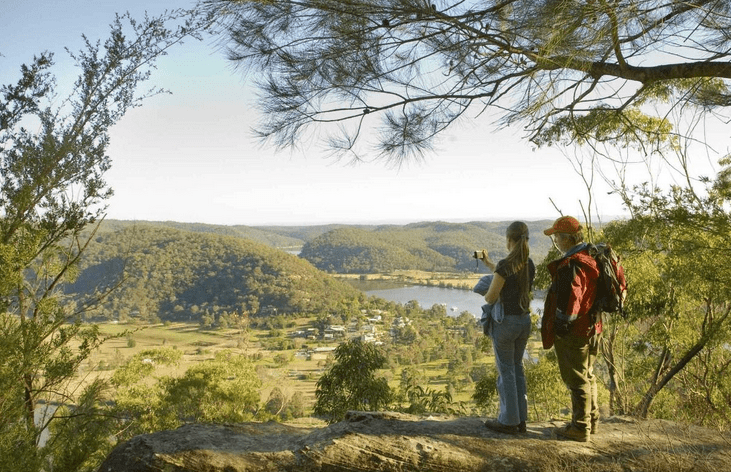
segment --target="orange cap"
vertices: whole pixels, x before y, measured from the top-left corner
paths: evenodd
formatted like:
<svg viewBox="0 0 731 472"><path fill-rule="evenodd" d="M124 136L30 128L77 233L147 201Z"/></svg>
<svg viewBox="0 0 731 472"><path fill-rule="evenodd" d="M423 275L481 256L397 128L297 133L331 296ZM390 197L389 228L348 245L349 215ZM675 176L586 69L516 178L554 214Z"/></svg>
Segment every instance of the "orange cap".
<svg viewBox="0 0 731 472"><path fill-rule="evenodd" d="M568 233L572 234L580 231L583 229L581 225L578 220L570 216L564 216L557 219L554 223L552 227L544 230L544 234L549 236L555 233Z"/></svg>

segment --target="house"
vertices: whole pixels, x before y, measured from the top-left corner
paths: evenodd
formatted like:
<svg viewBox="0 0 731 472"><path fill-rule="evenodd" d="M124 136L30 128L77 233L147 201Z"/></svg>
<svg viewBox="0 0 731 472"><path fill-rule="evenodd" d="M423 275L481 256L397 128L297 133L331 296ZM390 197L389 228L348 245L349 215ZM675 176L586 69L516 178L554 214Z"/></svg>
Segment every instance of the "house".
<svg viewBox="0 0 731 472"><path fill-rule="evenodd" d="M310 360L324 360L337 348L333 347L318 347L311 350Z"/></svg>
<svg viewBox="0 0 731 472"><path fill-rule="evenodd" d="M330 325L324 330L325 338L330 339L337 337L345 337L347 331L345 327L341 325Z"/></svg>
<svg viewBox="0 0 731 472"><path fill-rule="evenodd" d="M375 334L377 331L377 327L373 325L369 324L368 325L364 325L362 328L362 331L366 333L370 333Z"/></svg>

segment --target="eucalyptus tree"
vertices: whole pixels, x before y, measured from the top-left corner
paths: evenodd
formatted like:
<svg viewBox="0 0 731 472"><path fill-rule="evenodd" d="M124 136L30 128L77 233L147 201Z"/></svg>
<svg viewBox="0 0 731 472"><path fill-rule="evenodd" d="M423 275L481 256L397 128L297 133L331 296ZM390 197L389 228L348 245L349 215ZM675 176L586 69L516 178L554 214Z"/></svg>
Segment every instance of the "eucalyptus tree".
<svg viewBox="0 0 731 472"><path fill-rule="evenodd" d="M392 398L392 393L386 379L377 377L377 370L387 367L387 359L382 351L373 344L354 339L340 344L334 351L334 362L328 370L321 376L316 385L314 414L323 417L329 424L342 420L345 416L348 410L377 411L388 406Z"/></svg>
<svg viewBox="0 0 731 472"><path fill-rule="evenodd" d="M137 21L126 15L118 15L111 25L109 37L103 42L84 38L84 48L76 53L67 50L79 73L66 97L53 74L54 56L46 51L33 58L30 65L22 65L18 82L0 87L0 338L0 456L4 457L0 469L35 470L49 466L42 464L51 455L71 470L83 470L93 465L69 462L60 457L76 447L91 447L91 443L61 444L53 437L40 449L43 430L64 431L63 438L81 440L84 436L72 432L84 428L103 391L102 384L87 378L82 383L76 376L81 365L103 339L95 325L81 325L79 315L93 300L65 300L59 291L64 282L72 279L80 257L92 237L83 231L101 220L112 191L103 177L112 164L108 152L110 128L130 109L163 90L153 89L140 93L137 88L148 79L157 59L173 46L200 29L181 10ZM57 406L38 409L40 401ZM79 461L90 455L82 453L76 456ZM78 385L88 385L84 391Z"/></svg>
<svg viewBox="0 0 731 472"><path fill-rule="evenodd" d="M605 233L625 255L625 266L631 276L632 296L627 300L628 323L614 322L610 324L604 351L612 374L613 396L617 413L634 413L645 418L660 397L659 413L669 417L726 427L731 423L731 383L728 375L731 368L731 272L727 256L730 249L731 217L727 210L731 196L731 160L727 158L720 162L725 166L701 196L687 188L677 186L664 193L648 187L632 201L634 217L626 221L613 223L606 228ZM674 395L660 395L669 389Z"/></svg>
<svg viewBox="0 0 731 472"><path fill-rule="evenodd" d="M721 0L587 0L280 0L206 0L200 3L218 19L217 32L225 38L231 61L256 74L263 118L258 133L280 147L293 146L303 139L309 126L317 124L332 150L360 158L358 141L373 139L376 151L395 164L430 150L439 134L460 121L487 113L503 126L522 124L528 138L542 145L564 137L575 139L590 137L600 140L641 139L651 148L654 136L662 141L670 131L662 113L647 109L650 103L662 103L667 109L692 104L713 112L725 112L729 104L731 4Z"/></svg>
<svg viewBox="0 0 731 472"><path fill-rule="evenodd" d="M259 410L261 382L256 373L254 364L247 356L229 351L218 351L212 359L208 359L191 366L181 375L170 375L170 366L178 365L184 353L175 348L157 348L144 350L134 356L115 372L111 380L116 389L114 412L120 423L119 439L127 440L138 434L145 434L167 429L173 429L190 422L227 423L239 423L252 420Z"/></svg>

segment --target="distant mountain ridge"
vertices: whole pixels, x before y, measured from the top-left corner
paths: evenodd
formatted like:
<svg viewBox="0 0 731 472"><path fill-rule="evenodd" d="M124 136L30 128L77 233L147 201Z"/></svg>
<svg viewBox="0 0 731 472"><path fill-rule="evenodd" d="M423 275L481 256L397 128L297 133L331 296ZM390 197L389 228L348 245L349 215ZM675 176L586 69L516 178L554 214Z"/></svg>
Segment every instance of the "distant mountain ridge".
<svg viewBox="0 0 731 472"><path fill-rule="evenodd" d="M510 222L471 222L467 223L423 222L400 226L388 225L373 227L342 227L333 229L305 243L300 255L322 270L338 273L378 273L413 269L433 271L444 271L485 270L483 265L477 266L473 256L475 250L486 249L495 262L507 255L505 232ZM532 259L539 263L552 247L550 239L542 234L542 230L551 225L550 221L527 222L531 236L530 241Z"/></svg>
<svg viewBox="0 0 731 472"><path fill-rule="evenodd" d="M104 220L99 230L100 233L113 232L132 227L142 227L169 228L196 233L213 234L224 236L230 236L247 239L272 247L301 247L305 241L298 234L292 235L285 229L278 231L267 228L260 228L241 225L230 226L224 225L215 225L199 223L185 223L170 221L140 221L118 220ZM328 231L331 227L324 227L320 232Z"/></svg>
<svg viewBox="0 0 731 472"><path fill-rule="evenodd" d="M207 233L247 239L275 248L298 250L302 248L300 256L322 270L340 273L375 273L412 269L450 271L475 270L475 262L472 255L475 250L486 249L496 261L506 255L505 231L510 222L473 222L453 223L441 221L412 223L403 225L352 225L338 224L303 226L273 226L215 225L196 223L109 220L103 222L100 232L115 231L132 226L137 227L163 227L198 233ZM542 230L551 225L551 220L526 221L531 235L530 243L532 258L537 262L543 259L551 247L550 239L542 234Z"/></svg>

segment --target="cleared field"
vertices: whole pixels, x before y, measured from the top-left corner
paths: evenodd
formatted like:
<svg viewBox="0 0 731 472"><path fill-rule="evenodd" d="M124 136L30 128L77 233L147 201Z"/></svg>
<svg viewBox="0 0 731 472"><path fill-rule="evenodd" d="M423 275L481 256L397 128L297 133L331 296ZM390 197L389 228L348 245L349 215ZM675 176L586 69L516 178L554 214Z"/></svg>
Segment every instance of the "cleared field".
<svg viewBox="0 0 731 472"><path fill-rule="evenodd" d="M384 281L402 284L407 284L431 286L439 286L464 289L470 290L484 274L465 272L456 273L450 272L434 272L414 270L397 270L392 272L383 274L334 274L335 277L343 279L356 279L364 281Z"/></svg>
<svg viewBox="0 0 731 472"><path fill-rule="evenodd" d="M115 368L136 354L148 349L171 347L181 350L183 356L178 366L161 369L156 376L181 375L192 365L213 358L218 351L231 350L251 357L262 382L260 397L262 402L266 401L272 389L278 387L287 398L300 391L309 410L314 405L316 385L326 366L328 354L304 355L303 343L311 347L336 347L340 341L313 341L295 338L295 349L277 350L262 348L273 344L272 330L250 328L244 333L236 329L222 329L210 330L202 329L198 324L180 323L166 323L147 326L137 326L130 324L100 324L101 332L111 337L93 356L87 364L86 375L95 372L108 377ZM440 273L420 271L396 271L388 274L341 274L336 277L371 281L378 280L409 284L471 288L483 274L465 273ZM443 391L447 384L449 359L440 359L416 366L426 384L421 386L432 391ZM294 326L279 330L285 339L292 332L314 326L315 318L298 318L290 321ZM398 389L403 367L396 367L383 372L392 388ZM470 404L474 386L468 384L463 390L456 392L453 400ZM491 351L472 365L486 364L491 368L495 364ZM536 336L529 345L529 353L535 358L541 348Z"/></svg>
<svg viewBox="0 0 731 472"><path fill-rule="evenodd" d="M213 358L218 351L231 350L251 357L262 381L261 397L264 402L273 388L278 386L288 397L298 391L303 393L307 403L314 404L316 383L324 367L324 360L307 360L298 356L296 350L266 350L259 348L260 340L269 337L269 330L251 330L244 340L237 330L201 330L198 325L179 323L170 323L147 326L141 326L114 324L100 324L101 333L110 337L87 362L83 375L84 379L89 378L92 371L103 377L110 377L115 368L135 355L146 350L167 347L178 349L183 353L180 363L174 367L162 367L156 372L156 376L181 375L192 365ZM284 364L275 358L288 360Z"/></svg>
<svg viewBox="0 0 731 472"><path fill-rule="evenodd" d="M114 369L133 356L145 350L166 347L170 347L181 350L184 356L176 367L164 367L156 372L156 376L180 375L192 365L213 358L218 351L229 350L250 356L255 364L263 384L260 392L261 402L266 401L272 389L277 386L288 398L296 392L302 393L309 409L314 405L316 384L326 366L327 354L319 354L306 358L301 350L267 350L260 347L261 340L266 340L271 333L267 330L252 329L248 334L246 343L242 343L241 334L235 330L201 330L198 325L179 323L171 323L140 327L132 325L108 324L100 325L101 332L110 337L88 361L85 376L93 372L108 378ZM417 367L428 381L428 388L435 391L442 391L446 385L448 359L444 359L422 364ZM398 387L402 368L398 367L384 373L389 379L389 384L394 388ZM469 401L471 390L457 393L455 401ZM311 345L336 347L338 343L315 342ZM310 320L301 319L293 330L306 326ZM480 362L492 364L492 356L486 355Z"/></svg>

